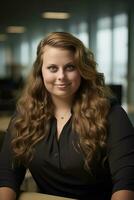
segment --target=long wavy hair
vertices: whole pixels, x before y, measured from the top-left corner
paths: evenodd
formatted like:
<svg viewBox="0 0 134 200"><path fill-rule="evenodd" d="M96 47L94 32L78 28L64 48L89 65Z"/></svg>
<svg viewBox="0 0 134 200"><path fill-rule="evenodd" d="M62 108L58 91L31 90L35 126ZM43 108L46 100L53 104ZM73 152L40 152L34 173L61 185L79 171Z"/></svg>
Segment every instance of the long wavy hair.
<svg viewBox="0 0 134 200"><path fill-rule="evenodd" d="M90 167L93 163L101 160L103 153L106 148L107 136L107 116L109 111L110 105L109 98L110 94L105 84L103 74L98 72L96 68L97 65L94 59L93 53L88 49L84 45L81 41L70 33L62 32L53 32L40 42L37 49L37 56L35 62L34 62L32 71L26 83L26 85L18 102L16 108L16 116L13 118L12 123L13 124L12 129L13 136L12 141L12 146L14 154L17 159L26 161L32 159L34 155L34 150L35 145L49 134L50 120L54 113L54 106L50 95L46 89L43 82L42 73L43 55L45 46L48 45L56 48L60 48L69 50L74 53L74 58L76 66L80 72L81 78L81 84L75 96L72 108L72 129L79 137L78 147L81 149L85 158L85 166Z"/></svg>

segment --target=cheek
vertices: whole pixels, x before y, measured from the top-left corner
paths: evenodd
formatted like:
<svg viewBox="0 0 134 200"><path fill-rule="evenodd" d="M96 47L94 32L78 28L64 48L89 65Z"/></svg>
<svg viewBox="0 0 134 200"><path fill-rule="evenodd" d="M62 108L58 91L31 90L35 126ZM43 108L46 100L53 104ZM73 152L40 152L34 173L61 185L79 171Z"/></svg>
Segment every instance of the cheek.
<svg viewBox="0 0 134 200"><path fill-rule="evenodd" d="M78 77L76 81L77 89L78 89L81 83L81 77Z"/></svg>
<svg viewBox="0 0 134 200"><path fill-rule="evenodd" d="M54 78L51 74L46 71L43 71L42 76L43 76L44 84L47 84L53 82Z"/></svg>
<svg viewBox="0 0 134 200"><path fill-rule="evenodd" d="M52 90L54 80L53 79L50 75L47 75L43 77L45 89L46 88L50 93Z"/></svg>
<svg viewBox="0 0 134 200"><path fill-rule="evenodd" d="M78 88L80 85L81 81L81 77L79 73L77 73L72 76L72 80L74 87Z"/></svg>

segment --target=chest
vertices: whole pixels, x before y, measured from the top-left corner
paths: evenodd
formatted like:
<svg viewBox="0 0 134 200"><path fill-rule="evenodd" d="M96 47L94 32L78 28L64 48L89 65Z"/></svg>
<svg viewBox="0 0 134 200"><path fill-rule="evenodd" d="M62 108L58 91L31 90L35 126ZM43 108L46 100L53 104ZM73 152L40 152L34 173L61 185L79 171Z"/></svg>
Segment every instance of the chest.
<svg viewBox="0 0 134 200"><path fill-rule="evenodd" d="M72 133L72 131L71 127L63 124L62 127L60 124L59 128L57 125L55 126L52 125L50 134L49 134L48 138L45 139L38 144L37 144L35 153L33 161L34 165L39 166L37 165L42 166L45 168L49 166L50 167L51 166L60 170L66 171L71 170L73 171L82 169L84 164L84 159L83 155L79 152L77 144L78 138L78 136L77 135Z"/></svg>
<svg viewBox="0 0 134 200"><path fill-rule="evenodd" d="M40 174L44 175L43 176L47 174L50 174L50 176L54 173L58 174L58 176L65 176L66 178L73 177L80 181L81 182L87 182L91 181L93 184L95 180L93 176L92 177L86 169L85 171L84 164L84 157L82 153L77 146L79 139L78 135L72 132L72 130L70 122L66 123L68 124L63 125L60 135L59 139L58 140L56 135L57 133L57 124L53 123L51 126L50 135L49 133L48 137L36 145L35 151L34 158L30 165L31 171L36 171L39 177ZM107 169L105 172L98 167L97 171L96 171L99 176L99 179L103 178L105 173L107 173Z"/></svg>

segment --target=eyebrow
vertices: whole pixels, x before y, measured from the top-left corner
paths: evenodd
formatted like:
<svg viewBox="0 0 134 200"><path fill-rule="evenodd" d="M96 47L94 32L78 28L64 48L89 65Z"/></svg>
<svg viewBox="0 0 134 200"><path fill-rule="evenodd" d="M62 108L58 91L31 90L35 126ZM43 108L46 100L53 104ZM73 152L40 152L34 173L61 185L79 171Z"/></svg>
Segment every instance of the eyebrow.
<svg viewBox="0 0 134 200"><path fill-rule="evenodd" d="M68 62L70 63L65 63L67 64L63 65L63 67L67 67L69 65L75 66L76 65L72 62ZM47 67L51 67L52 66L57 67L59 65L53 64L48 64Z"/></svg>
<svg viewBox="0 0 134 200"><path fill-rule="evenodd" d="M63 66L65 67L69 65L71 65L75 66L76 65L72 62L68 62L70 63L67 63Z"/></svg>

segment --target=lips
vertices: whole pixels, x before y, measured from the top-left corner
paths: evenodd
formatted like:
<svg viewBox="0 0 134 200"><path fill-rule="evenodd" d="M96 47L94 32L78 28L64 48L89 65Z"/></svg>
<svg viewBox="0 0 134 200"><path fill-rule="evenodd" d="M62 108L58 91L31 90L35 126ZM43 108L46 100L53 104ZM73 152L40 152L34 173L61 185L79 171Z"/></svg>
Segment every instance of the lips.
<svg viewBox="0 0 134 200"><path fill-rule="evenodd" d="M67 84L54 84L59 88L65 88L69 86L71 84L69 83Z"/></svg>

